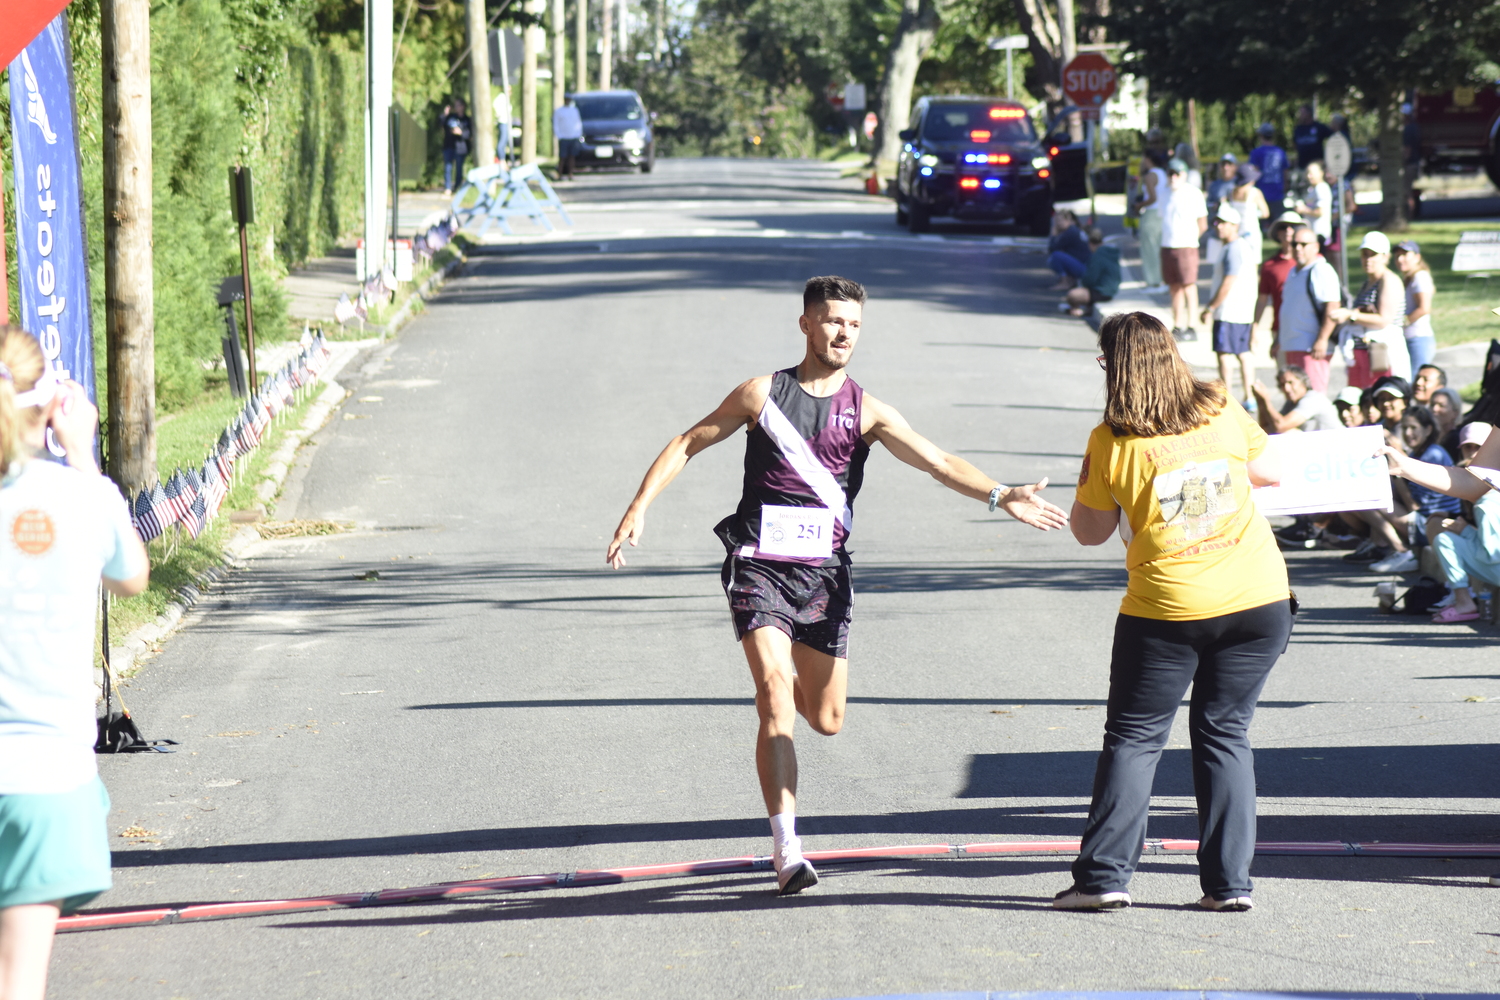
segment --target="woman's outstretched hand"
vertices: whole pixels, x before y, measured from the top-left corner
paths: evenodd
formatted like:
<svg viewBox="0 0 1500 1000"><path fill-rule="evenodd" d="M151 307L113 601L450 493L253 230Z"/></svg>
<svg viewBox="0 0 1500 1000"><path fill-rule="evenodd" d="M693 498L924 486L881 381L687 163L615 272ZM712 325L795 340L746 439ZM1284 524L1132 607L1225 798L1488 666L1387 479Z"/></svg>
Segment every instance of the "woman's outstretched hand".
<svg viewBox="0 0 1500 1000"><path fill-rule="evenodd" d="M1039 492L1048 485L1048 478L1044 478L1033 485L1009 487L998 506L1015 519L1044 531L1065 528L1068 524L1067 514L1063 510L1044 499Z"/></svg>

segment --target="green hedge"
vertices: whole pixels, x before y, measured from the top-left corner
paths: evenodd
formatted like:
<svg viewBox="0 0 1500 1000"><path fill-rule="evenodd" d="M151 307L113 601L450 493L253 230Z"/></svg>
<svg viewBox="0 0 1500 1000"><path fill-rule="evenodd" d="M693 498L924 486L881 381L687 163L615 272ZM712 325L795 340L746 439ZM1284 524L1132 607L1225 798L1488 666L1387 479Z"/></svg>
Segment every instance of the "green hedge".
<svg viewBox="0 0 1500 1000"><path fill-rule="evenodd" d="M227 171L235 163L250 165L255 178L257 219L249 232L258 331L264 339L280 339L286 333L286 307L278 282L291 265L320 254L359 225L362 217L363 63L360 35L351 35L339 19L331 32L319 27L318 16L328 4L305 0L157 0L151 6L154 236L157 396L161 410L175 410L203 395L224 329L215 294L221 279L240 270L238 242L229 212ZM68 9L73 44L87 218L99 388L104 391L103 337L101 79L99 0L75 0ZM0 98L0 159L6 170L7 252L15 274L8 96Z"/></svg>

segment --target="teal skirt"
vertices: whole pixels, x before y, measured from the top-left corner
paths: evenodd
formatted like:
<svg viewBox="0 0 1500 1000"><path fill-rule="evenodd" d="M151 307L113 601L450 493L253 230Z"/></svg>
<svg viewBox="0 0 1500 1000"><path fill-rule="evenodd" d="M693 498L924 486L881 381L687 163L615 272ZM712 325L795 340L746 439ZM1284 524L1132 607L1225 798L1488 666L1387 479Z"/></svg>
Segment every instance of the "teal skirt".
<svg viewBox="0 0 1500 1000"><path fill-rule="evenodd" d="M0 908L60 901L63 914L70 914L112 887L106 819L111 802L98 776L76 789L65 793L0 795Z"/></svg>

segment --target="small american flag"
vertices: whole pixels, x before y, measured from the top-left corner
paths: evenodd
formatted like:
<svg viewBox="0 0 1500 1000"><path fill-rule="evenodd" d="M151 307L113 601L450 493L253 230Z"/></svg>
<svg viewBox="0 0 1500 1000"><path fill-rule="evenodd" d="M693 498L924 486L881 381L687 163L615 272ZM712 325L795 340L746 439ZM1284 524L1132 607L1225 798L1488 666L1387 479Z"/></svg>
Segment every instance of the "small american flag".
<svg viewBox="0 0 1500 1000"><path fill-rule="evenodd" d="M226 479L220 473L215 454L210 454L205 460L201 470L200 477L203 487L203 495L206 502L206 519L211 518L217 514L228 491Z"/></svg>
<svg viewBox="0 0 1500 1000"><path fill-rule="evenodd" d="M170 519L163 522L164 527L168 524L181 523L185 522L190 513L191 503L191 497L185 496L186 482L180 469L173 474L163 488L166 503L170 511Z"/></svg>
<svg viewBox="0 0 1500 1000"><path fill-rule="evenodd" d="M157 525L158 533L164 532L166 527L175 522L175 518L170 505L166 498L164 486L158 481L150 488L150 505L151 515Z"/></svg>
<svg viewBox="0 0 1500 1000"><path fill-rule="evenodd" d="M132 506L132 520L138 535L143 542L149 542L161 534L162 528L156 517L152 502L152 488L145 488L137 495Z"/></svg>
<svg viewBox="0 0 1500 1000"><path fill-rule="evenodd" d="M188 512L183 521L191 537L195 538L201 533L206 521L206 502L203 496L203 486L196 469L189 468L181 473L186 486L182 494L188 503Z"/></svg>

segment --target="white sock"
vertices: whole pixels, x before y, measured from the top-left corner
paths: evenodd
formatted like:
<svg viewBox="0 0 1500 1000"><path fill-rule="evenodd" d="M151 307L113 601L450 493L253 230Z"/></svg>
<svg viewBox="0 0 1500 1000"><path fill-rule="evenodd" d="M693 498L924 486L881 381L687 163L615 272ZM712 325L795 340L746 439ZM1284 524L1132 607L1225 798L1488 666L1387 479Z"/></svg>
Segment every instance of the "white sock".
<svg viewBox="0 0 1500 1000"><path fill-rule="evenodd" d="M778 871L789 862L800 862L802 858L800 841L795 832L795 812L788 811L770 817L774 845L773 852L773 859Z"/></svg>

